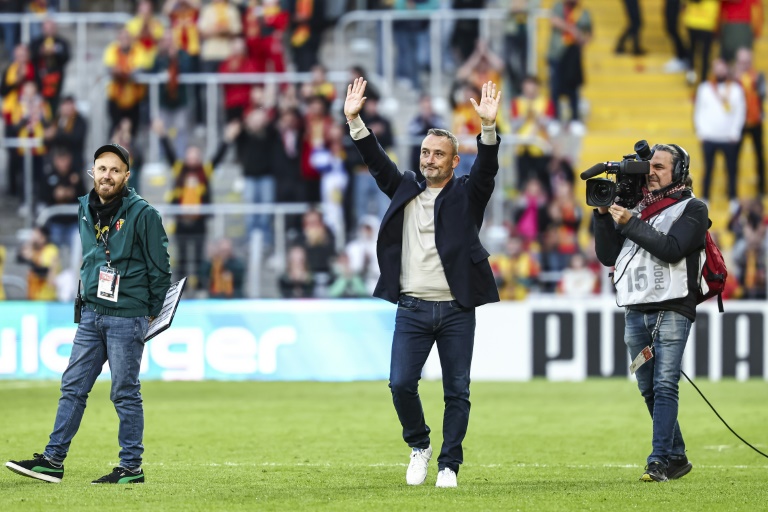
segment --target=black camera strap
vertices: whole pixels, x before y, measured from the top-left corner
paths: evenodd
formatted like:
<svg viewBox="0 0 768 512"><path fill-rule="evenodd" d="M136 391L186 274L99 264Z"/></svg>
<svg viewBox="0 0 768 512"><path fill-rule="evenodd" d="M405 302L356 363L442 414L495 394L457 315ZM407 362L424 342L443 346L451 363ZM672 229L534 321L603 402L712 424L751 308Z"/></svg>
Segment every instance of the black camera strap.
<svg viewBox="0 0 768 512"><path fill-rule="evenodd" d="M75 300L74 319L74 323L79 324L81 320L81 316L83 303L82 299L81 290L82 283L81 280L78 280L78 284L77 293Z"/></svg>

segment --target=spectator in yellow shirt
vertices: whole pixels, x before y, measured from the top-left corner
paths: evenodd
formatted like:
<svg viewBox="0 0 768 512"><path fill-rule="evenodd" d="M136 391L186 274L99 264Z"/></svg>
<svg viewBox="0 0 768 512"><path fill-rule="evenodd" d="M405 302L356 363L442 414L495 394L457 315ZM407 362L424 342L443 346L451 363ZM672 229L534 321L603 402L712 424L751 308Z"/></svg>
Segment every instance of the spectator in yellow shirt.
<svg viewBox="0 0 768 512"><path fill-rule="evenodd" d="M59 253L58 248L49 241L49 235L47 229L43 227L36 227L30 238L21 248L18 259L22 263L28 263L31 267L28 274L27 294L28 300L56 300L55 279L60 270Z"/></svg>
<svg viewBox="0 0 768 512"><path fill-rule="evenodd" d="M508 238L505 252L501 254L494 254L489 259L501 300L523 300L537 283L540 270L538 263L529 250L525 252L523 239L515 234Z"/></svg>
<svg viewBox="0 0 768 512"><path fill-rule="evenodd" d="M134 75L147 69L151 63L149 56L142 44L136 42L127 29L122 29L118 36L118 40L112 43L106 48L103 59L104 64L109 70L113 80L109 83L107 93L110 122L109 133L112 133L123 118L130 118L132 125L132 135L135 136L139 121L139 106L146 93L146 86L135 82Z"/></svg>
<svg viewBox="0 0 768 512"><path fill-rule="evenodd" d="M154 16L153 5L150 0L141 0L138 5L136 16L127 22L125 28L132 37L143 47L147 54L149 61L146 66L151 67L154 63L158 43L164 33L164 27L160 20Z"/></svg>

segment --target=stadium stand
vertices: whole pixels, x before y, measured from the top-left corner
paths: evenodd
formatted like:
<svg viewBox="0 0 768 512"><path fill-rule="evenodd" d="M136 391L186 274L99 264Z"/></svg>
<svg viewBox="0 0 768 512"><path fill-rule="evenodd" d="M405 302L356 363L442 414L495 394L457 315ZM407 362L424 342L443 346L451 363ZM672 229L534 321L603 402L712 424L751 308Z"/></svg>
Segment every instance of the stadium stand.
<svg viewBox="0 0 768 512"><path fill-rule="evenodd" d="M176 77L190 95L187 133L190 143L200 144L204 158L211 158L224 132L225 108L221 83L261 81L264 87L250 93L251 108L265 108L282 138L279 165L298 174L277 184L277 197L293 202L293 214L276 216L275 241L248 237L248 215L223 214L246 202L244 172L232 149L212 173L210 194L213 214L209 219L209 239L231 238L246 267L245 297L279 297L277 278L286 268L287 247L300 242L301 213L310 207L305 190L316 191L319 175L313 173L308 152L322 148L334 156L329 137L308 135L298 142L290 125L294 108L303 119L306 103L320 94L329 105L331 118L340 124L339 109L352 66L362 66L380 98L378 111L392 122L394 137L393 155L401 162L410 162L411 147L420 141L409 136L409 121L418 115L421 95L430 95L434 111L452 125L451 95L460 96L463 85L454 78L463 63L456 55L476 47L455 39L474 34L505 61L502 80L507 108L498 122L504 138L498 191L489 209L484 236L490 251L503 255L509 234L517 236L519 219L512 216L523 200L524 183L517 182L515 148L525 141L543 146L553 181L572 180L574 173L600 161L622 159L639 139L680 144L690 151L695 191L703 177L701 146L693 131L692 111L695 88L687 82L685 72L668 73L665 65L672 54L670 41L663 35L663 0L642 2L644 55L615 54L615 43L624 14L622 5L611 0L592 0L584 6L591 13L593 38L583 47L585 81L579 108L583 125L572 123L546 130L547 139L521 139L509 134L512 101L522 80L518 59L528 63L528 72L537 76L546 92L548 71L547 54L551 28L549 13L556 1L473 2L484 9L368 10L386 6L368 2L369 9L345 11L332 1L325 13L314 13L311 31L317 31L319 17L325 19L318 60L329 70L299 73L291 49L302 45L302 26L290 22L295 10L276 10L263 16L247 10L251 4L246 0L230 2L246 13L244 29L249 48L284 56L288 72L275 74L283 64L261 63L258 75L172 75L169 63L162 64L168 75L143 74L134 77L147 90L135 135L128 143L143 163L133 172L140 191L154 205L166 205L168 190L175 185L169 166L163 161L159 138L148 128L162 106L168 106L168 76ZM89 149L103 142L109 126L106 96L108 74L103 62L104 49L116 39L119 28L136 16L136 2L73 2L88 13L65 12L69 2L59 2L59 13L52 13L60 36L69 42L72 56L66 66L62 95L72 95L89 126L84 160L90 162ZM559 262L551 273L544 264L534 291L554 290L570 254L582 251L590 262L589 208L584 204L584 183L578 179L568 189L582 215L536 208L537 238L525 247L537 260L546 234L549 247L569 246L566 253L553 255ZM8 249L4 270L8 298L26 296L20 278L27 269L14 257L37 217L23 206L22 196L7 193L7 173L22 171L7 164L11 141L7 131L0 157L0 187L6 193L0 204L0 244ZM727 198L724 162L716 160L710 207L714 233L728 254L737 237L729 227L733 212ZM406 19L419 21L422 44L425 24L431 57L398 62L393 28ZM739 161L738 198L753 199L757 185L754 150L750 143L743 145ZM345 193L343 230L334 219L337 249L343 247L357 233L353 183L347 184ZM155 2L155 14L168 31L178 20L177 1ZM768 37L758 37L754 44L755 69L768 70ZM556 237L570 229L574 218L580 219L576 248ZM76 271L77 248L61 247L64 266ZM473 82L495 71L479 67L466 81ZM166 224L173 239L175 213L167 209ZM34 31L24 23L17 35L27 42ZM11 49L3 48L2 70L8 66ZM520 29L527 28L528 45L521 48ZM420 66L414 71L401 69L408 61ZM252 27L265 31L265 40L259 40ZM550 195L555 188L549 182L544 187ZM302 68L312 58L302 54ZM189 33L178 40L190 45ZM230 87L230 91L247 91L245 87ZM516 52L505 52L513 42ZM271 46L282 40L281 50ZM711 56L720 54L716 44Z"/></svg>

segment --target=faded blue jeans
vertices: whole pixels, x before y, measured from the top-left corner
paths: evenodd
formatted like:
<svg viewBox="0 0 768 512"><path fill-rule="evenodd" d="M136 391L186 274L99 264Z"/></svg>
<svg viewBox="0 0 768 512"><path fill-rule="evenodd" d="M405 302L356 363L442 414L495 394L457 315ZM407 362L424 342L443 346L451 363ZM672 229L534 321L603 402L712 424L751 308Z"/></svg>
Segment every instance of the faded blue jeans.
<svg viewBox="0 0 768 512"><path fill-rule="evenodd" d="M110 398L114 405L119 419L118 441L120 446L120 466L134 470L140 468L142 463L144 419L139 374L144 347L143 340L148 328L148 317L125 318L99 314L85 306L75 337L68 365L62 377L60 398L53 431L43 456L56 463L63 463L72 441L80 426L88 396L105 362L109 360L112 380Z"/></svg>
<svg viewBox="0 0 768 512"><path fill-rule="evenodd" d="M691 327L691 321L681 314L671 311L642 312L626 309L625 316L625 341L632 361L642 349L650 344L655 332L655 341L653 347L654 357L641 366L636 372L638 386L653 420L652 452L646 463L659 462L666 467L670 461L685 458L685 445L677 419L679 395L678 390L683 355Z"/></svg>
<svg viewBox="0 0 768 512"><path fill-rule="evenodd" d="M402 426L404 441L412 448L427 448L430 444L430 430L426 423L418 391L418 385L423 367L435 341L441 365L445 407L443 422L443 444L438 460L439 469L449 468L458 473L463 457L462 442L466 434L469 419L470 405L469 397L470 371L474 340L475 320L475 308L462 308L456 301L433 302L404 295L399 298L392 349L390 376L390 386L395 408Z"/></svg>
<svg viewBox="0 0 768 512"><path fill-rule="evenodd" d="M271 204L275 202L276 194L276 181L274 176L266 176L250 177L245 177L245 187L243 193L244 198L247 203L254 204ZM266 247L272 248L274 243L273 222L272 214L258 214L249 216L247 222L247 228L249 234L256 229L261 230L263 237L263 242Z"/></svg>

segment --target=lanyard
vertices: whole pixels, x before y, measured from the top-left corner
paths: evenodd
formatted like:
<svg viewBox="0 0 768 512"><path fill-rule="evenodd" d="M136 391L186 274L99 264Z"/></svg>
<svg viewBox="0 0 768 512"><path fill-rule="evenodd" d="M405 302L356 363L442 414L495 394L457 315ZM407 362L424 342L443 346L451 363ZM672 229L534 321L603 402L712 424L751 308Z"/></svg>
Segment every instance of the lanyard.
<svg viewBox="0 0 768 512"><path fill-rule="evenodd" d="M109 230L112 223L113 217L111 217L107 226L106 232L102 232L101 221L101 217L97 214L98 221L97 226L97 232L98 234L97 239L101 239L104 243L106 259L107 266L111 268L111 257L110 252L108 246Z"/></svg>

